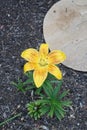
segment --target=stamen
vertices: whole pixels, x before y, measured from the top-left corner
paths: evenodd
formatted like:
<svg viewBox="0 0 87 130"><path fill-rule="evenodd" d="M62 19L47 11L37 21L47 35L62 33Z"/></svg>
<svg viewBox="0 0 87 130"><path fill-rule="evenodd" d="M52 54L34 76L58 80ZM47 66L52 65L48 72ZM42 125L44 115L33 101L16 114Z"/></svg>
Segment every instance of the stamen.
<svg viewBox="0 0 87 130"><path fill-rule="evenodd" d="M42 58L39 60L39 64L40 66L44 66L48 65L47 59Z"/></svg>

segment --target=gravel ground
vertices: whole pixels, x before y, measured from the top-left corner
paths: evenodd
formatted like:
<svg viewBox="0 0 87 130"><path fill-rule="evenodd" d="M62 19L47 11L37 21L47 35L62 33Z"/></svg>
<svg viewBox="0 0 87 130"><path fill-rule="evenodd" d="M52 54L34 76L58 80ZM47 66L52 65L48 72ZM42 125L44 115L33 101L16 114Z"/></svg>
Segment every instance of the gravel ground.
<svg viewBox="0 0 87 130"><path fill-rule="evenodd" d="M71 99L73 103L71 108L67 109L67 113L65 117L65 118L60 121L59 121L55 118L51 119L45 116L40 119L41 120L35 121L32 119L27 115L27 111L25 106L30 100L31 102L31 93L27 91L26 95L21 92L17 91L17 90L11 83L11 81L17 81L18 77L22 78L23 80L23 69L24 61L20 56L21 52L25 49L31 47L38 48L41 43L44 42L43 31L43 21L44 17L48 10L54 3L58 1L59 0L5 0L0 0L0 82L1 80L0 89L0 122L1 122L15 114L22 112L22 115L6 124L1 127L0 130L87 130L87 73L79 72L66 67L62 65L60 65L60 69L62 70L64 78L62 89L68 89L70 90L69 99Z"/></svg>

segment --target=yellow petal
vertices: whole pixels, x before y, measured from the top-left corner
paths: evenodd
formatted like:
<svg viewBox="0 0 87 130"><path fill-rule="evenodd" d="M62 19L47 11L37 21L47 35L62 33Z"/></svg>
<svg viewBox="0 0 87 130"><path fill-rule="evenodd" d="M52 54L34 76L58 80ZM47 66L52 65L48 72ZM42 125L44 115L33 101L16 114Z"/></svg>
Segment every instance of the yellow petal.
<svg viewBox="0 0 87 130"><path fill-rule="evenodd" d="M39 68L38 69L34 71L33 76L36 87L39 88L43 83L47 77L48 72L46 68L43 69Z"/></svg>
<svg viewBox="0 0 87 130"><path fill-rule="evenodd" d="M48 72L55 76L57 79L61 80L62 78L62 74L60 70L57 66L53 65L49 65L48 70Z"/></svg>
<svg viewBox="0 0 87 130"><path fill-rule="evenodd" d="M24 73L31 70L35 69L35 64L33 63L27 62L24 66Z"/></svg>
<svg viewBox="0 0 87 130"><path fill-rule="evenodd" d="M36 49L30 48L31 49L27 49L22 52L21 57L28 61L32 62L36 62L38 59L38 51Z"/></svg>
<svg viewBox="0 0 87 130"><path fill-rule="evenodd" d="M48 49L48 44L41 44L40 47L40 51L39 49L40 54L41 54L46 56L47 55L49 50Z"/></svg>
<svg viewBox="0 0 87 130"><path fill-rule="evenodd" d="M66 57L65 53L59 50L55 50L51 52L48 54L49 65L50 64L58 64L63 62L66 58Z"/></svg>

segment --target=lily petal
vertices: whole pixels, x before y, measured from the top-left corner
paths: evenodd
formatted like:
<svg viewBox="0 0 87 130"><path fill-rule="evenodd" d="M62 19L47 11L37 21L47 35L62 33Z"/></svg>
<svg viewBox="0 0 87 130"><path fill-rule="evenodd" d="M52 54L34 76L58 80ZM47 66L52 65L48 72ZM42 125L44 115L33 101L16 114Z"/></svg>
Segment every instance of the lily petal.
<svg viewBox="0 0 87 130"><path fill-rule="evenodd" d="M40 45L40 51L39 49L40 54L45 55L45 57L48 53L48 44L44 44L44 43Z"/></svg>
<svg viewBox="0 0 87 130"><path fill-rule="evenodd" d="M48 72L55 76L57 79L61 80L62 78L62 74L60 70L57 66L53 65L49 65L48 70Z"/></svg>
<svg viewBox="0 0 87 130"><path fill-rule="evenodd" d="M58 64L63 62L66 58L66 57L65 53L59 50L55 50L51 52L48 54L49 63L52 64Z"/></svg>
<svg viewBox="0 0 87 130"><path fill-rule="evenodd" d="M24 65L24 73L26 73L28 71L35 69L35 67L36 67L34 63L28 62Z"/></svg>
<svg viewBox="0 0 87 130"><path fill-rule="evenodd" d="M32 62L36 62L38 59L38 51L36 49L30 48L32 49L27 49L22 52L21 57L28 61Z"/></svg>
<svg viewBox="0 0 87 130"><path fill-rule="evenodd" d="M33 76L36 87L39 88L43 83L47 77L48 72L47 69L43 68L45 69L42 69L38 68L38 69L34 71Z"/></svg>

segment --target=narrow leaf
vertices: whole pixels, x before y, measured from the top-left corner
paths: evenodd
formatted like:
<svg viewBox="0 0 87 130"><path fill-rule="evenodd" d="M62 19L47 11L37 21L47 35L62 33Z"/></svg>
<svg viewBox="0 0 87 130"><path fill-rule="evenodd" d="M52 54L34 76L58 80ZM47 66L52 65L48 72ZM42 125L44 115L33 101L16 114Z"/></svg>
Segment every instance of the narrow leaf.
<svg viewBox="0 0 87 130"><path fill-rule="evenodd" d="M33 82L33 80L29 79L27 80L24 82L23 81L23 85L26 85Z"/></svg>
<svg viewBox="0 0 87 130"><path fill-rule="evenodd" d="M59 112L62 117L64 117L65 111L61 105L62 104L56 104L56 110Z"/></svg>
<svg viewBox="0 0 87 130"><path fill-rule="evenodd" d="M40 108L41 115L42 115L46 114L49 110L50 109L49 106L43 106L43 104L41 110Z"/></svg>
<svg viewBox="0 0 87 130"><path fill-rule="evenodd" d="M55 110L53 105L51 106L50 107L50 112L47 114L52 118L54 114L54 112Z"/></svg>
<svg viewBox="0 0 87 130"><path fill-rule="evenodd" d="M55 114L57 118L61 121L62 118L60 114L57 110L55 110Z"/></svg>
<svg viewBox="0 0 87 130"><path fill-rule="evenodd" d="M0 127L1 126L7 123L20 116L21 116L22 113L18 113L20 114L15 115L12 117L11 117L4 121L0 123Z"/></svg>
<svg viewBox="0 0 87 130"><path fill-rule="evenodd" d="M56 86L54 89L53 95L55 98L60 90L61 86Z"/></svg>
<svg viewBox="0 0 87 130"><path fill-rule="evenodd" d="M53 88L52 87L50 83L50 85L47 83L46 82L43 86L43 88L45 92L48 97L52 97L53 92Z"/></svg>
<svg viewBox="0 0 87 130"><path fill-rule="evenodd" d="M72 103L72 101L67 100L65 101L61 101L61 104L64 106L69 107Z"/></svg>
<svg viewBox="0 0 87 130"><path fill-rule="evenodd" d="M51 102L47 99L40 99L42 100L37 100L36 103L38 104L42 103L40 104L49 104Z"/></svg>
<svg viewBox="0 0 87 130"><path fill-rule="evenodd" d="M65 97L69 92L69 90L68 90L66 91L65 91L57 97L59 98L60 99L61 99Z"/></svg>

